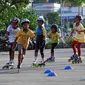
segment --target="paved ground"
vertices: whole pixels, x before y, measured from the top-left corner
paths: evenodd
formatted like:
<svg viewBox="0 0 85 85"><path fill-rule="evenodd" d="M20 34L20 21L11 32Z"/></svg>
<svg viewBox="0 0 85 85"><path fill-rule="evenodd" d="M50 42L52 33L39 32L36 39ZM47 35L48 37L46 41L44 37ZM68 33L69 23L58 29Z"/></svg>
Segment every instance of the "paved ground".
<svg viewBox="0 0 85 85"><path fill-rule="evenodd" d="M32 50L27 51L27 55L26 55L20 71L20 72L19 74L16 68L17 64L17 53L16 51L15 60L15 65L13 70L2 70L2 66L8 61L8 52L0 52L0 85L85 85L85 59L83 59L83 63L81 64L72 64L68 62L69 57L72 55L72 49L55 49L55 51L56 61L53 63L48 63L47 62L46 67L40 68L35 68L31 67L31 64L34 58L34 51ZM55 72L58 76L52 77L47 77L47 75L43 73L46 69L50 69ZM45 56L46 58L50 56L50 50L45 50ZM67 71L63 69L67 66L70 66L74 69ZM83 48L82 51L82 55L85 56L85 48ZM39 60L40 58L40 53L39 55Z"/></svg>

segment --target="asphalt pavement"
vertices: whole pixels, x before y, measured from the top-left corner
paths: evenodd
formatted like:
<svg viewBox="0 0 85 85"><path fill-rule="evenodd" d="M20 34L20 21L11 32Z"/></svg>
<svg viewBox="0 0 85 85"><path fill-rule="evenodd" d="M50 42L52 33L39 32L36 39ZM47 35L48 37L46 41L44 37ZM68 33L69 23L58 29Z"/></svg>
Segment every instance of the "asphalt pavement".
<svg viewBox="0 0 85 85"><path fill-rule="evenodd" d="M32 63L34 59L34 50L28 50L23 62L19 73L18 74L17 63L17 58L18 60L17 55L18 54L16 51L15 56L15 58L14 63L15 61L14 68L15 69L7 70L3 70L2 68L5 64L6 63L8 62L9 58L8 52L0 52L0 85L85 85L85 48L82 48L82 57L83 63L79 64L73 64L70 62L68 62L68 60L73 53L71 48L68 48L64 49L55 49L55 58L56 56L55 62L47 62L45 67L39 68L31 67ZM45 49L44 54L45 52L45 59L49 57L50 57L50 49ZM44 72L48 70L49 70L53 71L51 73L54 73L54 76L49 76L50 73L49 73L45 74ZM39 62L41 59L40 54L39 52L38 58ZM65 69L66 67L70 67L71 69L69 70Z"/></svg>

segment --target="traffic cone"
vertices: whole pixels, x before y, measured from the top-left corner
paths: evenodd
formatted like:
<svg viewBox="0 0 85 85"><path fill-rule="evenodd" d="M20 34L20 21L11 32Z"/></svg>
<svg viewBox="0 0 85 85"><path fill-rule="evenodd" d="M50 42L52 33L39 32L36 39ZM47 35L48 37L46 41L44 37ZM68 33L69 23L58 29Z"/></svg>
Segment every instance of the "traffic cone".
<svg viewBox="0 0 85 85"><path fill-rule="evenodd" d="M49 74L47 73L53 72L51 70L47 69L44 73L45 74Z"/></svg>
<svg viewBox="0 0 85 85"><path fill-rule="evenodd" d="M70 66L67 66L63 69L66 70L71 70L74 69Z"/></svg>
<svg viewBox="0 0 85 85"><path fill-rule="evenodd" d="M51 77L56 76L58 75L54 72L51 72L46 76Z"/></svg>

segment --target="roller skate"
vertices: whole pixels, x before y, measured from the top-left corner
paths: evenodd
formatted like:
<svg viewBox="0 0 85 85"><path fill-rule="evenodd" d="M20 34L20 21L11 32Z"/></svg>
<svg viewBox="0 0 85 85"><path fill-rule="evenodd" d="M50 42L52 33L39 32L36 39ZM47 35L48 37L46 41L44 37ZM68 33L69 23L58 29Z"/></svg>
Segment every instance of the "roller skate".
<svg viewBox="0 0 85 85"><path fill-rule="evenodd" d="M42 62L38 63L38 67L45 67L45 65L46 65L44 61L40 61Z"/></svg>
<svg viewBox="0 0 85 85"><path fill-rule="evenodd" d="M68 58L68 62L70 62L74 60L77 56L77 54L75 54L71 56L69 60Z"/></svg>
<svg viewBox="0 0 85 85"><path fill-rule="evenodd" d="M82 63L82 61L80 57L78 55L72 62L72 64L77 64Z"/></svg>
<svg viewBox="0 0 85 85"><path fill-rule="evenodd" d="M82 63L83 61L82 62L81 57L78 57L78 63Z"/></svg>
<svg viewBox="0 0 85 85"><path fill-rule="evenodd" d="M37 63L35 62L37 61L33 61L32 66L33 67L38 67Z"/></svg>
<svg viewBox="0 0 85 85"><path fill-rule="evenodd" d="M8 62L10 63L6 63L6 65L1 68L3 69L13 69L14 63L12 62Z"/></svg>
<svg viewBox="0 0 85 85"><path fill-rule="evenodd" d="M51 57L47 59L47 62L54 62L55 61L55 57Z"/></svg>

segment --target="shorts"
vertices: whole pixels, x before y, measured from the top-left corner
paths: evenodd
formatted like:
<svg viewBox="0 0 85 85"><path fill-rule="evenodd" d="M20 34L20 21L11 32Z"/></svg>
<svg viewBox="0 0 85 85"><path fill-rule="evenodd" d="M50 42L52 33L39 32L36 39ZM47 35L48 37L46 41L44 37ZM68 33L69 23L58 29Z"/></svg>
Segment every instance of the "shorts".
<svg viewBox="0 0 85 85"><path fill-rule="evenodd" d="M9 42L8 46L9 44L9 48L13 48L12 47L14 43L15 42Z"/></svg>
<svg viewBox="0 0 85 85"><path fill-rule="evenodd" d="M22 45L23 44L17 44L18 51L25 50L26 51L25 47L24 49Z"/></svg>
<svg viewBox="0 0 85 85"><path fill-rule="evenodd" d="M41 42L36 42L35 48L35 52L38 52L39 48L41 50L43 50L45 46L45 40L41 41L43 42L39 41Z"/></svg>

